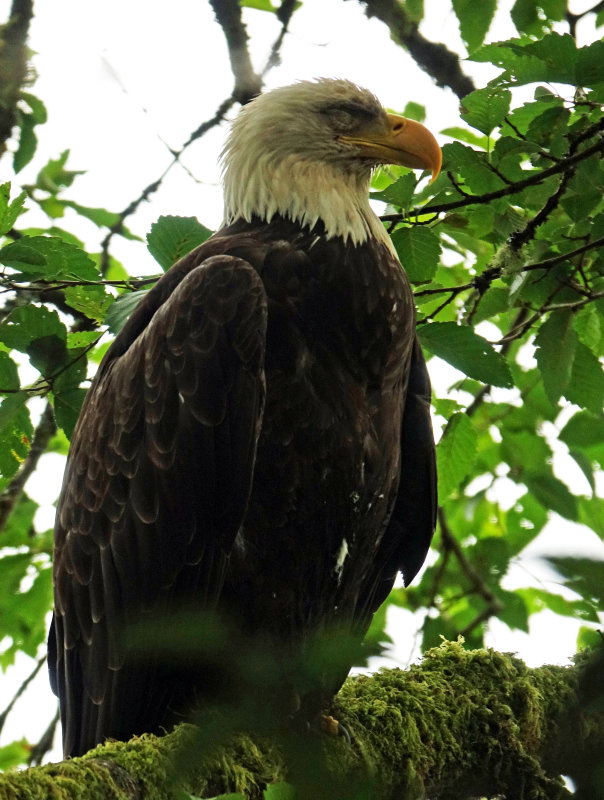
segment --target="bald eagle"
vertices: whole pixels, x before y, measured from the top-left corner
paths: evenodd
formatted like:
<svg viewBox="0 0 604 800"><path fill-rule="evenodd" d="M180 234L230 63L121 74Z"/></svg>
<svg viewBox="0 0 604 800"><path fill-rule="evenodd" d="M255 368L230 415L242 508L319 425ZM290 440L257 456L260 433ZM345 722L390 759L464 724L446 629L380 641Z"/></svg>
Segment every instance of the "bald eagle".
<svg viewBox="0 0 604 800"><path fill-rule="evenodd" d="M173 266L144 297L108 350L88 391L71 443L56 519L54 557L54 617L49 639L50 682L60 701L65 755L78 755L106 739L166 729L213 685L202 663L172 663L151 649L142 660L129 645L129 627L169 616L174 609L194 608L224 612L245 635L296 652L316 632L335 626L361 639L400 570L407 585L423 564L435 526L436 484L434 448L429 412L430 384L416 332L412 290L384 228L370 206L368 192L372 169L383 162L425 169L438 174L441 153L433 136L421 124L386 112L373 95L347 81L322 79L279 88L252 100L235 119L223 155L226 222L216 234ZM317 676L315 686L293 687L291 713L310 719L329 703L346 675Z"/></svg>

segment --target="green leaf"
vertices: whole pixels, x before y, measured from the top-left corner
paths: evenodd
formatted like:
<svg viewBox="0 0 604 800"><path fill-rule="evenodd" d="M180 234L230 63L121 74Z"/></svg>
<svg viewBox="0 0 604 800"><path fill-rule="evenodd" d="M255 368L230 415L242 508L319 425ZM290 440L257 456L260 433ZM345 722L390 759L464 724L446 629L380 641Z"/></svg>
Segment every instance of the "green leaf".
<svg viewBox="0 0 604 800"><path fill-rule="evenodd" d="M84 174L84 171L73 171L64 169L70 152L67 148L57 159L50 159L37 175L36 184L37 187L52 194L57 194L64 187L70 186L78 175Z"/></svg>
<svg viewBox="0 0 604 800"><path fill-rule="evenodd" d="M465 128L458 126L451 126L440 131L441 134L447 136L483 150L487 150L489 146L489 138L485 136L480 136Z"/></svg>
<svg viewBox="0 0 604 800"><path fill-rule="evenodd" d="M502 123L509 110L511 99L511 94L509 90L498 87L487 87L473 92L463 97L461 118L470 125L488 136L497 127Z"/></svg>
<svg viewBox="0 0 604 800"><path fill-rule="evenodd" d="M27 494L23 493L8 518L2 531L2 547L20 547L26 545L31 545L31 534L33 530L34 517L38 509L38 504L29 498Z"/></svg>
<svg viewBox="0 0 604 800"><path fill-rule="evenodd" d="M598 622L598 616L592 604L581 600L570 600L558 594L551 593L542 589L533 587L525 589L518 589L516 593L523 598L531 614L537 613L546 608L560 615L592 622Z"/></svg>
<svg viewBox="0 0 604 800"><path fill-rule="evenodd" d="M602 642L602 638L600 632L596 629L585 626L580 627L577 637L577 651L580 651L584 649L592 649L601 646Z"/></svg>
<svg viewBox="0 0 604 800"><path fill-rule="evenodd" d="M136 306L142 299L150 289L144 289L121 294L109 308L105 318L105 323L107 324L109 331L115 334L119 332Z"/></svg>
<svg viewBox="0 0 604 800"><path fill-rule="evenodd" d="M472 61L489 62L504 69L505 73L499 78L499 82L506 80L511 84L516 85L547 80L547 68L544 62L535 56L523 51L522 46L523 40L517 39L485 45L470 55Z"/></svg>
<svg viewBox="0 0 604 800"><path fill-rule="evenodd" d="M277 9L272 3L271 0L239 0L240 5L243 7L247 7L259 10L268 12L275 13Z"/></svg>
<svg viewBox="0 0 604 800"><path fill-rule="evenodd" d="M596 415L583 411L575 414L566 424L559 435L559 439L563 442L572 450L577 448L593 454L595 458L600 451L604 456L604 415Z"/></svg>
<svg viewBox="0 0 604 800"><path fill-rule="evenodd" d="M424 15L424 0L405 0L405 11L410 19L414 21L419 23L423 19Z"/></svg>
<svg viewBox="0 0 604 800"><path fill-rule="evenodd" d="M575 65L577 58L577 49L575 41L569 33L559 34L552 31L537 41L522 45L510 44L511 48L522 57L526 56L538 58L545 65L545 70L537 80L575 84Z"/></svg>
<svg viewBox="0 0 604 800"><path fill-rule="evenodd" d="M63 202L64 206L70 207L79 214L92 222L99 227L106 227L111 228L119 222L121 216L116 212L111 212L104 208L86 207L72 201L64 200Z"/></svg>
<svg viewBox="0 0 604 800"><path fill-rule="evenodd" d="M509 306L509 289L496 286L491 286L480 298L479 302L473 317L473 324L476 325L480 322L490 318L508 310Z"/></svg>
<svg viewBox="0 0 604 800"><path fill-rule="evenodd" d="M0 250L0 263L19 271L21 274L19 278L35 279L42 278L49 280L60 278L95 280L99 278L99 274L93 262L83 250L56 237L42 236L25 237L7 245Z"/></svg>
<svg viewBox="0 0 604 800"><path fill-rule="evenodd" d="M12 477L22 465L29 451L33 435L33 429L28 409L26 405L27 397L26 393L20 392L6 396L0 404L0 475L7 479Z"/></svg>
<svg viewBox="0 0 604 800"><path fill-rule="evenodd" d="M515 476L518 475L521 481L525 471L536 473L540 472L545 464L552 458L552 451L544 439L536 435L535 430L527 430L513 431L503 427L502 431L501 456L510 466Z"/></svg>
<svg viewBox="0 0 604 800"><path fill-rule="evenodd" d="M25 738L0 747L0 772L5 772L13 768L27 763L31 752L31 746Z"/></svg>
<svg viewBox="0 0 604 800"><path fill-rule="evenodd" d="M411 101L406 104L406 105L403 111L403 116L415 120L419 122L424 122L426 117L426 109L424 105Z"/></svg>
<svg viewBox="0 0 604 800"><path fill-rule="evenodd" d="M543 506L528 492L521 497L513 508L507 512L507 524L506 543L510 557L517 555L532 541L543 528L547 521L547 513Z"/></svg>
<svg viewBox="0 0 604 800"><path fill-rule="evenodd" d="M512 384L512 376L508 365L504 357L494 350L493 346L482 337L477 334L468 326L462 326L452 322L434 322L419 327L418 332L421 342L429 351L443 359L470 377L487 384L510 388Z"/></svg>
<svg viewBox="0 0 604 800"><path fill-rule="evenodd" d="M475 460L477 436L476 432L469 417L463 413L455 413L449 420L437 447L438 481L438 490L440 503L444 502L451 493L456 490L469 473Z"/></svg>
<svg viewBox="0 0 604 800"><path fill-rule="evenodd" d="M13 156L13 168L16 174L27 165L32 159L35 153L37 146L37 138L34 129L36 122L33 115L20 111L17 115L19 130L19 144Z"/></svg>
<svg viewBox="0 0 604 800"><path fill-rule="evenodd" d="M161 266L164 271L168 269L181 258L206 240L212 235L212 231L199 223L197 219L190 217L161 216L156 223L152 224L150 232L147 236L147 245L150 253Z"/></svg>
<svg viewBox="0 0 604 800"><path fill-rule="evenodd" d="M36 657L38 648L44 640L46 633L45 617L51 606L52 598L52 579L50 557L33 556L29 553L5 554L0 560L0 583L4 589L0 596L0 618L3 622L3 635L13 641L0 653L0 667L4 668L13 663L16 652L21 650L32 657Z"/></svg>
<svg viewBox="0 0 604 800"><path fill-rule="evenodd" d="M417 184L417 180L413 172L408 172L400 177L395 181L381 191L371 193L371 198L382 201L399 208L406 208L415 190Z"/></svg>
<svg viewBox="0 0 604 800"><path fill-rule="evenodd" d="M602 339L604 319L592 303L582 309L575 315L573 324L580 341L589 348L594 354L598 354L600 351Z"/></svg>
<svg viewBox="0 0 604 800"><path fill-rule="evenodd" d="M399 258L410 281L414 283L428 282L436 273L441 252L440 240L428 227L413 226L398 228L391 237Z"/></svg>
<svg viewBox="0 0 604 800"><path fill-rule="evenodd" d="M581 87L595 88L604 83L604 42L600 39L586 46L579 48L577 52L575 67L575 84Z"/></svg>
<svg viewBox="0 0 604 800"><path fill-rule="evenodd" d="M546 559L560 575L564 577L566 585L586 600L593 603L598 608L604 607L604 582L601 577L604 573L604 562L597 560L582 558L558 557L551 557Z"/></svg>
<svg viewBox="0 0 604 800"><path fill-rule="evenodd" d="M545 474L538 475L523 475L523 481L527 488L544 507L553 511L565 518L574 521L578 521L578 509L577 498L572 495L564 483L551 474Z"/></svg>
<svg viewBox="0 0 604 800"><path fill-rule="evenodd" d="M28 104L36 124L42 124L47 122L48 117L46 108L43 102L37 97L30 93L21 91L20 96L21 100Z"/></svg>
<svg viewBox="0 0 604 800"><path fill-rule="evenodd" d="M102 285L94 286L69 286L64 290L66 302L71 308L84 314L89 318L100 323L104 321L108 310L115 298L107 292Z"/></svg>
<svg viewBox="0 0 604 800"><path fill-rule="evenodd" d="M0 393L10 392L18 390L20 386L18 371L18 367L6 352L0 350Z"/></svg>
<svg viewBox="0 0 604 800"><path fill-rule="evenodd" d="M496 7L496 0L482 0L478 3L473 0L453 0L453 8L459 22L461 36L470 53L482 44L491 24Z"/></svg>
<svg viewBox="0 0 604 800"><path fill-rule="evenodd" d="M503 590L497 586L494 590L494 594L502 604L502 609L498 612L497 617L511 629L517 629L528 633L529 629L528 620L528 611L523 598L518 593Z"/></svg>
<svg viewBox="0 0 604 800"><path fill-rule="evenodd" d="M44 306L27 305L15 308L8 316L0 326L0 341L4 342L8 347L26 352L32 340L54 335L66 342L66 330L57 312Z"/></svg>
<svg viewBox="0 0 604 800"><path fill-rule="evenodd" d="M450 169L462 177L467 189L476 194L497 189L503 187L503 182L488 166L488 158L485 153L477 151L458 142L454 142L444 145L443 150L443 159L446 169Z"/></svg>
<svg viewBox="0 0 604 800"><path fill-rule="evenodd" d="M576 348L569 385L564 392L564 396L573 403L589 410L596 414L600 413L604 407L604 368L599 359L594 356L590 349L578 341Z"/></svg>
<svg viewBox="0 0 604 800"><path fill-rule="evenodd" d="M566 0L516 0L511 12L511 16L514 23L519 31L535 35L540 35L547 26L549 20L559 21L563 19L566 9Z"/></svg>
<svg viewBox="0 0 604 800"><path fill-rule="evenodd" d="M86 390L82 388L74 388L62 392L56 395L54 399L54 408L57 425L61 427L69 439L72 437L73 431L81 410L82 404L86 395Z"/></svg>
<svg viewBox="0 0 604 800"><path fill-rule="evenodd" d="M295 800L297 793L295 788L293 785L286 782L273 783L268 785L263 794L265 800Z"/></svg>
<svg viewBox="0 0 604 800"><path fill-rule="evenodd" d="M11 183L5 183L0 186L0 235L6 234L13 226L19 215L25 212L24 203L27 196L24 190L11 202L9 202Z"/></svg>
<svg viewBox="0 0 604 800"><path fill-rule="evenodd" d="M547 396L553 405L557 405L560 396L565 393L571 379L577 344L577 336L572 325L573 319L572 312L565 310L559 310L551 313L547 320L542 324L535 339L536 350L535 355Z"/></svg>
<svg viewBox="0 0 604 800"><path fill-rule="evenodd" d="M595 532L598 537L604 541L604 499L596 496L590 497L578 497L579 511L579 521Z"/></svg>
<svg viewBox="0 0 604 800"><path fill-rule="evenodd" d="M67 333L67 345L69 349L79 349L88 347L99 339L101 335L98 331L76 331Z"/></svg>

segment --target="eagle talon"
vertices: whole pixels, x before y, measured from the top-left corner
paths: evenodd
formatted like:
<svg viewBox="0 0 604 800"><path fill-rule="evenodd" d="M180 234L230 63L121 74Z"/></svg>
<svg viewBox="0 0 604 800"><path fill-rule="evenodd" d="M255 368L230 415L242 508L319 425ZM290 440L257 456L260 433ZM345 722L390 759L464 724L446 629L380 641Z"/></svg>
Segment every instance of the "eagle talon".
<svg viewBox="0 0 604 800"><path fill-rule="evenodd" d="M318 727L320 731L330 736L343 737L350 746L351 742L351 737L347 729L340 722L330 715L320 714L318 720L319 724Z"/></svg>

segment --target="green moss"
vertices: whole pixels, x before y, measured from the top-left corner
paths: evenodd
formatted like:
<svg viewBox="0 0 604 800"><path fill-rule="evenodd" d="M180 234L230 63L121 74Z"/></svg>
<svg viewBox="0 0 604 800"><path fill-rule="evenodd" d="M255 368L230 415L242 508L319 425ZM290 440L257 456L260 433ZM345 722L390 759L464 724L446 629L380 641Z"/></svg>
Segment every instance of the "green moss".
<svg viewBox="0 0 604 800"><path fill-rule="evenodd" d="M503 788L520 780L534 786L533 798L552 798L551 790L561 782L546 779L536 756L553 709L542 700L553 693L562 707L572 692L562 671L530 671L518 659L489 650L466 651L461 642L444 642L442 646L428 651L422 662L406 671L385 670L372 677L349 679L338 699L351 730L363 729L363 757L372 761L372 769L386 785L411 786L410 792L401 792L401 798L412 797L417 782L437 788L447 785L466 785L469 793L493 781Z"/></svg>
<svg viewBox="0 0 604 800"><path fill-rule="evenodd" d="M0 800L81 799L125 800L132 797L157 800L176 796L179 786L198 798L236 791L250 800L262 800L266 785L286 780L297 786L297 800L414 800L425 797L505 796L530 800L556 800L568 797L558 773L576 774L586 756L604 749L604 710L586 711L581 692L589 699L600 691L584 681L586 667L544 667L531 670L513 656L486 650L465 651L461 642L446 642L426 654L422 662L405 671L394 669L348 679L338 696L334 711L353 735L351 747L342 741L284 732L271 738L244 733L226 738L222 721L202 725L200 729L184 724L165 737L143 736L128 743L111 742L94 750L84 758L0 776ZM602 674L596 664L594 675Z"/></svg>

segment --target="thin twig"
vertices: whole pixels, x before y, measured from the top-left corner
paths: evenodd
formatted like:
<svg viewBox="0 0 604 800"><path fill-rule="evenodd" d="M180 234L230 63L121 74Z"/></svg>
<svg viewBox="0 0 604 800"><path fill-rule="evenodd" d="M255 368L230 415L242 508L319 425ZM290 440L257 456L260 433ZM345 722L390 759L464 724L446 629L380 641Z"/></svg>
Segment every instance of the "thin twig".
<svg viewBox="0 0 604 800"><path fill-rule="evenodd" d="M35 766L41 764L44 757L49 751L52 748L56 730L60 717L58 708L53 718L37 743L31 746L28 761L28 766Z"/></svg>
<svg viewBox="0 0 604 800"><path fill-rule="evenodd" d="M466 557L461 547L455 538L448 524L444 510L440 507L438 511L438 518L443 542L456 558L462 571L466 576L472 585L474 592L486 600L487 606L474 621L459 633L466 636L476 626L502 610L502 603L494 594L482 576L473 566Z"/></svg>
<svg viewBox="0 0 604 800"><path fill-rule="evenodd" d="M22 683L4 711L0 715L0 732L1 732L8 716L18 700L39 672L41 668L46 661L46 655L38 659L38 660L34 669L26 679Z"/></svg>

